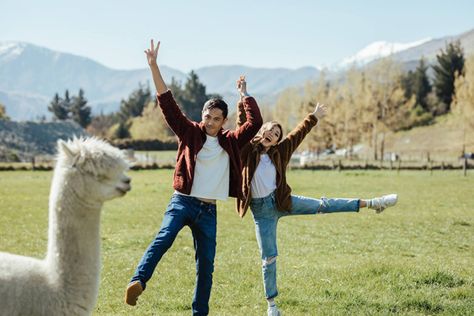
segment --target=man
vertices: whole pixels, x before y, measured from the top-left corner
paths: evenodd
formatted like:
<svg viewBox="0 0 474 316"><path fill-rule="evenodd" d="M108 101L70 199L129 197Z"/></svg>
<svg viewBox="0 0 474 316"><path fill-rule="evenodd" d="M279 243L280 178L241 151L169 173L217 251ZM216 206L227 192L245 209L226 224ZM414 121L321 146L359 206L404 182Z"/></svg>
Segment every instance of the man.
<svg viewBox="0 0 474 316"><path fill-rule="evenodd" d="M228 196L242 198L242 164L240 158L240 149L252 139L262 125L262 119L256 101L247 94L245 78L241 77L238 82L238 88L242 98L247 121L235 131L223 130L222 127L227 120L228 107L224 100L212 99L204 103L201 123L190 121L181 111L167 87L161 75L157 62L157 58L160 42L155 47L152 39L150 49L145 50L157 93L157 100L166 121L178 138L178 150L173 183L175 191L165 213L160 230L144 254L126 290L125 300L128 305L136 305L137 298L142 293L156 266L164 254L171 246L179 231L186 225L192 229L196 262L196 284L192 306L193 315L207 315L209 311L208 305L212 284L212 277L216 245L216 200L225 200Z"/></svg>

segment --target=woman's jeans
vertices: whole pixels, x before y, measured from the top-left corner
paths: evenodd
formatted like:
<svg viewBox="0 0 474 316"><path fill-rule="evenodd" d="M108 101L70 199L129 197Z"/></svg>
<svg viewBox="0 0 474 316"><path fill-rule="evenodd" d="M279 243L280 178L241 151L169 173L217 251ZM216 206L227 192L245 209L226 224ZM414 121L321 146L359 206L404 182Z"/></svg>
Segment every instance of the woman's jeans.
<svg viewBox="0 0 474 316"><path fill-rule="evenodd" d="M284 216L342 212L359 212L360 199L329 199L325 198L317 199L291 195L292 207L289 212L282 212L277 210L276 206L274 193L263 198L255 198L251 200L250 206L256 227L256 235L262 259L262 271L265 295L267 299L276 297L278 294L276 282L276 258L278 254L277 247L277 224L279 219Z"/></svg>
<svg viewBox="0 0 474 316"><path fill-rule="evenodd" d="M193 311L193 315L207 315L209 311L208 303L210 298L212 283L212 276L214 269L214 262L216 246L216 225L217 221L216 210L216 205L203 202L193 197L174 194L171 199L164 216L160 230L154 239L148 247L136 269L135 273L130 282L140 281L144 289L146 287L146 283L151 277L155 268L162 257L171 246L180 230L185 226L189 226L192 232L195 252L196 270L196 284L192 306Z"/></svg>

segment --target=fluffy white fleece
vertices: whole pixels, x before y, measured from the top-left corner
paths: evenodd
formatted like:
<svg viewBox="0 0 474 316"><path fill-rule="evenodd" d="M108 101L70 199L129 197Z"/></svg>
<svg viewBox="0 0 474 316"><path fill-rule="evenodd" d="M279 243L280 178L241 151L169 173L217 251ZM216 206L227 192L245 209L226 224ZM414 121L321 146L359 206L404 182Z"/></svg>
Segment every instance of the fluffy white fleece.
<svg viewBox="0 0 474 316"><path fill-rule="evenodd" d="M58 141L58 155L49 198L49 219L48 246L46 258L39 259L0 252L0 315L11 316L18 315L91 315L97 300L100 274L100 213L104 201L125 195L130 189L130 179L124 173L129 166L121 151L96 138L68 140L68 142Z"/></svg>

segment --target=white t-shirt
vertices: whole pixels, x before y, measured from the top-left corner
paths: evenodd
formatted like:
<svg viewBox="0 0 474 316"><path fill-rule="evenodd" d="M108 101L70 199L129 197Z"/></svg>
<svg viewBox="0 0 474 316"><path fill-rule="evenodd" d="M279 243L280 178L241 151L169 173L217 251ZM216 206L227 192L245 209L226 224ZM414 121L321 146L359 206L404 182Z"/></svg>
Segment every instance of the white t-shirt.
<svg viewBox="0 0 474 316"><path fill-rule="evenodd" d="M272 193L276 188L276 171L275 167L267 154L262 154L260 157L260 161L256 169L253 177L251 183L251 190L252 198L260 198L265 197Z"/></svg>
<svg viewBox="0 0 474 316"><path fill-rule="evenodd" d="M193 180L190 196L208 199L227 200L229 193L229 156L225 150L220 145L217 137L213 137L206 134L206 139L201 150L197 154ZM180 192L175 193L182 194Z"/></svg>

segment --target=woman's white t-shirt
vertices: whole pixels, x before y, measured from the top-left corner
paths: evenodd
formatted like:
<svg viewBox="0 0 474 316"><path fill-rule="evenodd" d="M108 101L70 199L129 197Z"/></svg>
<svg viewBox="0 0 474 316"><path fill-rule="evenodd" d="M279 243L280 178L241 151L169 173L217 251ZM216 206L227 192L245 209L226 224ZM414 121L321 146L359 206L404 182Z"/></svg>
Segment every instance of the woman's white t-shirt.
<svg viewBox="0 0 474 316"><path fill-rule="evenodd" d="M260 198L265 197L272 193L276 188L276 170L274 165L267 154L262 154L260 157L260 161L256 169L253 177L251 183L251 190L252 198Z"/></svg>

